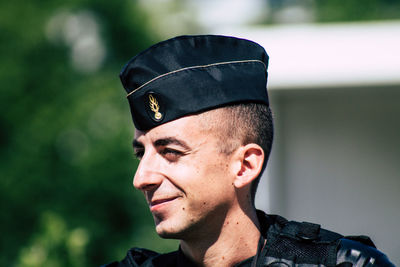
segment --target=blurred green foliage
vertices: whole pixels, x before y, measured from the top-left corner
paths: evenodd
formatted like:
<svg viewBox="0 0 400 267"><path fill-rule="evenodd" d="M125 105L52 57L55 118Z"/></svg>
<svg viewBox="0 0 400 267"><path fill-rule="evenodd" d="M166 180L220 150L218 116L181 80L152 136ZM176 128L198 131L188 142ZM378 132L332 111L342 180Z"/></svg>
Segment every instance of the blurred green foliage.
<svg viewBox="0 0 400 267"><path fill-rule="evenodd" d="M370 20L381 20L400 19L400 0L328 0L330 1L322 0L314 0L314 5L316 17L316 21L321 22L367 21Z"/></svg>
<svg viewBox="0 0 400 267"><path fill-rule="evenodd" d="M0 220L2 232L0 243L0 266L96 266L115 260L121 259L131 246L146 246L163 251L176 248L176 243L163 241L156 236L150 214L141 194L132 188L132 176L138 162L134 159L130 142L133 136L133 128L125 95L119 81L118 74L124 63L132 56L157 40L147 28L147 16L138 7L135 1L126 0L110 1L103 0L41 1L15 1L1 1L0 8L0 81L1 85L0 104Z"/></svg>

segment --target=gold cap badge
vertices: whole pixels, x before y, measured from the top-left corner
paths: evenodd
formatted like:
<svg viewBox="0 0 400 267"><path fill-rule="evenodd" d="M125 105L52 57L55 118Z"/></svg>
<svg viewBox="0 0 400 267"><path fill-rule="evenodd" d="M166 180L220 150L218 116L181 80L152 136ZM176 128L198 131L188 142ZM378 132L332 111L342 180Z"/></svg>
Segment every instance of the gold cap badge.
<svg viewBox="0 0 400 267"><path fill-rule="evenodd" d="M152 112L153 110L154 114L154 119L157 121L161 120L163 115L159 111L160 107L156 98L151 94L149 94L149 105Z"/></svg>

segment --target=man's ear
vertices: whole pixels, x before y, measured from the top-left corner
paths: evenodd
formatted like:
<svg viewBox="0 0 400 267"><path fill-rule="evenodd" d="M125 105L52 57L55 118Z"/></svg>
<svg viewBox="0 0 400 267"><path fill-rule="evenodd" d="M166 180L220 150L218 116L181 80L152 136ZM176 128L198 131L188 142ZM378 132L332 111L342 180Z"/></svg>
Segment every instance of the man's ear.
<svg viewBox="0 0 400 267"><path fill-rule="evenodd" d="M261 172L264 160L264 152L262 148L258 145L253 143L251 143L240 147L236 152L235 159L237 168L235 170L236 178L235 176L234 186L237 188L241 188L247 185L250 185L252 181L258 177Z"/></svg>

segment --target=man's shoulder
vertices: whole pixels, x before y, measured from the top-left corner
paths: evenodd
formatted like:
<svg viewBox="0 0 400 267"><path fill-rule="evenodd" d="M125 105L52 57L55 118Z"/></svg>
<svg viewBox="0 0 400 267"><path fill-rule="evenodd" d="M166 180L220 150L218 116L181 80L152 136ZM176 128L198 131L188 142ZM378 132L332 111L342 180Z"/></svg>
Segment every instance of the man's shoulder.
<svg viewBox="0 0 400 267"><path fill-rule="evenodd" d="M264 262L269 264L277 262L287 263L290 266L298 264L306 264L328 266L394 266L383 253L378 250L370 239L366 236L344 236L335 232L324 229L317 224L305 222L288 221L282 217L275 215L265 215L264 222L269 221L269 225L268 229L265 233L267 241L264 257Z"/></svg>
<svg viewBox="0 0 400 267"><path fill-rule="evenodd" d="M178 251L174 251L169 253L163 254L158 253L154 251L142 248L131 248L128 252L126 256L122 261L118 262L113 262L109 264L103 265L102 267L150 267L163 266L177 266L177 261Z"/></svg>

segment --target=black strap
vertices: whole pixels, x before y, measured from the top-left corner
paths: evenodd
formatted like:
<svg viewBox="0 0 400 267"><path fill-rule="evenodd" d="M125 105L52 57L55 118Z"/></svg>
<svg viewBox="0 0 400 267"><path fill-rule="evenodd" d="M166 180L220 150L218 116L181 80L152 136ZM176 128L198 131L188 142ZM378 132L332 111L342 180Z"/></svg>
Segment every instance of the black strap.
<svg viewBox="0 0 400 267"><path fill-rule="evenodd" d="M251 262L251 267L255 267L258 266L258 262L260 257L260 255L264 248L267 240L261 235L259 239L257 250L257 252L253 259L252 264Z"/></svg>
<svg viewBox="0 0 400 267"><path fill-rule="evenodd" d="M281 235L293 238L297 238L300 239L304 241L310 241L319 240L320 236L320 225L307 222L303 222L301 223L293 221L290 221L285 225L281 231Z"/></svg>

